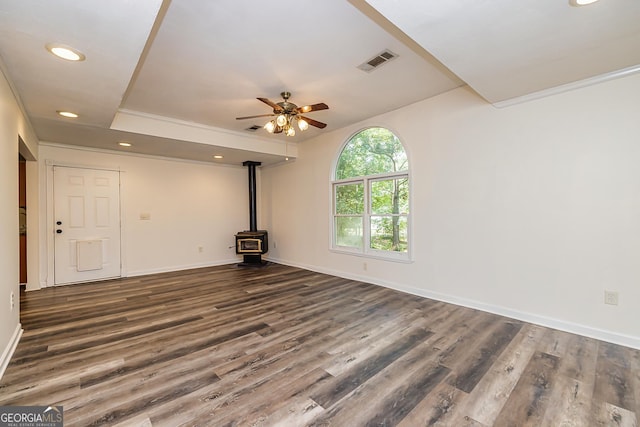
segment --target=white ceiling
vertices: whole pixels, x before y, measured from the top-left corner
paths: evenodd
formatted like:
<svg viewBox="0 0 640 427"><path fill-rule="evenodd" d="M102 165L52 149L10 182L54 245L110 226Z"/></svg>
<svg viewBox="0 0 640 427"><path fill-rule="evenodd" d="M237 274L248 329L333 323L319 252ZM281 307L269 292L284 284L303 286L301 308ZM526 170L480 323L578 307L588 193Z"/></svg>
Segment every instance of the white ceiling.
<svg viewBox="0 0 640 427"><path fill-rule="evenodd" d="M489 102L496 103L628 68L637 68L640 63L640 0L604 0L584 7L571 7L568 0L462 0L452 1L430 0L366 0L403 31L442 62Z"/></svg>
<svg viewBox="0 0 640 427"><path fill-rule="evenodd" d="M586 79L638 70L640 62L640 0L605 0L580 8L569 6L568 0L460 0L456 2L437 0L272 0L268 2L252 0L83 0L0 0L0 61L41 141L199 160L238 164L247 159L272 164L296 155L296 144L311 137L440 94L466 83L491 103L502 103ZM292 91L291 101L299 105L325 102L330 108L307 115L329 125L323 130L312 128L291 138L258 130L252 133L244 129L267 122L265 118L237 121L236 117L271 113L270 107L255 99L260 96L279 102L282 90ZM53 57L43 46L55 41L80 49L88 59L78 64ZM387 48L399 57L368 74L356 67ZM77 111L81 117L71 120L57 117L56 110ZM124 139L134 145L126 150L116 144ZM213 160L213 154L224 154L224 160Z"/></svg>

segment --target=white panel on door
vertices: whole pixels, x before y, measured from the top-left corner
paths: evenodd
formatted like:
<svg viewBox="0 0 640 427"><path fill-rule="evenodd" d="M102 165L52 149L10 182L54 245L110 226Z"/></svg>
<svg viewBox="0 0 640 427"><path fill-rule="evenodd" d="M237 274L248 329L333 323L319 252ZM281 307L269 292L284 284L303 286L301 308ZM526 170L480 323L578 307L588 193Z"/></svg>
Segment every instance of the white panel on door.
<svg viewBox="0 0 640 427"><path fill-rule="evenodd" d="M95 186L106 187L110 186L109 185L109 179L105 177L96 177L94 183Z"/></svg>
<svg viewBox="0 0 640 427"><path fill-rule="evenodd" d="M103 245L101 240L84 240L80 241L77 241L77 271L88 271L102 269L103 263Z"/></svg>
<svg viewBox="0 0 640 427"><path fill-rule="evenodd" d="M74 228L81 228L85 227L85 198L82 196L68 196L69 206L69 212L68 214L69 218L67 226Z"/></svg>
<svg viewBox="0 0 640 427"><path fill-rule="evenodd" d="M68 181L69 185L74 186L83 186L84 184L84 177L82 176L73 175L68 177Z"/></svg>
<svg viewBox="0 0 640 427"><path fill-rule="evenodd" d="M96 227L108 227L110 224L109 218L110 210L109 198L105 197L95 197L95 210L96 216L95 220L96 224Z"/></svg>

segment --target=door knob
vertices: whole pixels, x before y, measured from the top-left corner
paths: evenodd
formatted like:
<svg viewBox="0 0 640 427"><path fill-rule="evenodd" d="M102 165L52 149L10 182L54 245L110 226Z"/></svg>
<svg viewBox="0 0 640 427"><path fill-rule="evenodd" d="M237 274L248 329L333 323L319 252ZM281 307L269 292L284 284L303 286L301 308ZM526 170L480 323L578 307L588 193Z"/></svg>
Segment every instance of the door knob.
<svg viewBox="0 0 640 427"><path fill-rule="evenodd" d="M57 234L61 234L62 232L62 230L61 229L57 229L56 232Z"/></svg>
<svg viewBox="0 0 640 427"><path fill-rule="evenodd" d="M63 223L61 221L57 221L56 223L57 225L61 225Z"/></svg>

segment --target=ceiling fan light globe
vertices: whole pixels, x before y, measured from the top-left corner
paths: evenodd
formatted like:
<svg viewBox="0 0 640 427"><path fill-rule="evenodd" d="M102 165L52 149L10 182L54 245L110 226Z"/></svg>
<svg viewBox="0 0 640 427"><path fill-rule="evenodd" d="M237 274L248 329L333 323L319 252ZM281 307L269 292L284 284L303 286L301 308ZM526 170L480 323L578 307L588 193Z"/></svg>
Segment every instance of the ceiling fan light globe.
<svg viewBox="0 0 640 427"><path fill-rule="evenodd" d="M304 131L308 129L309 125L307 121L303 119L299 118L297 122L298 122L298 126L301 131Z"/></svg>
<svg viewBox="0 0 640 427"><path fill-rule="evenodd" d="M273 120L268 122L264 125L264 128L267 132L272 133L273 133L276 127L276 125L274 121Z"/></svg>
<svg viewBox="0 0 640 427"><path fill-rule="evenodd" d="M288 127L286 131L286 135L291 137L295 136L295 129L292 127Z"/></svg>
<svg viewBox="0 0 640 427"><path fill-rule="evenodd" d="M286 125L287 123L287 119L285 115L282 114L277 117L276 122L277 125L282 127Z"/></svg>

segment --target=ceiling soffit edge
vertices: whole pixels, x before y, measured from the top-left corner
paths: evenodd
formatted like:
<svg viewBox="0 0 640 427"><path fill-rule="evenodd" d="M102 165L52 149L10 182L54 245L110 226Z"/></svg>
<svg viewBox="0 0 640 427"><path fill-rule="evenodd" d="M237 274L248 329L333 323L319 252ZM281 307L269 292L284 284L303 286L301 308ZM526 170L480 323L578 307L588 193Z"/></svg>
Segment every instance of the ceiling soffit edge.
<svg viewBox="0 0 640 427"><path fill-rule="evenodd" d="M594 85L616 79L632 75L640 72L640 64L634 66L589 78L572 82L547 89L516 97L498 101L492 103L492 105L498 108L502 108L523 103L566 92Z"/></svg>
<svg viewBox="0 0 640 427"><path fill-rule="evenodd" d="M261 138L257 136L183 120L134 111L121 109L116 114L111 125L111 129L177 140L193 142L223 147L257 152L267 154L297 156L297 145L280 139L271 139Z"/></svg>

